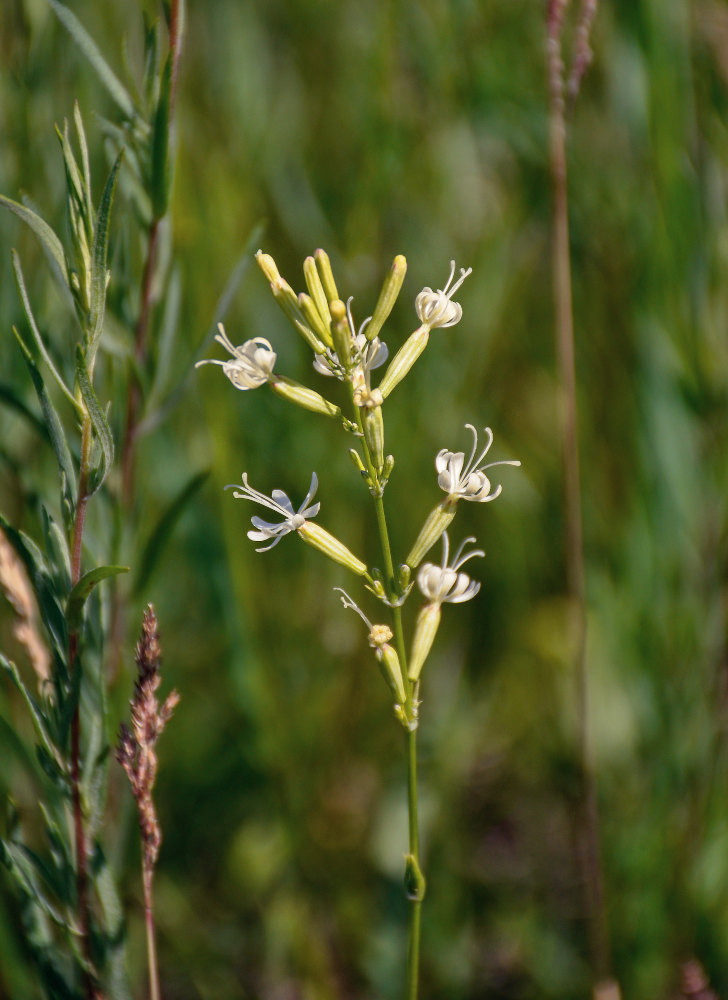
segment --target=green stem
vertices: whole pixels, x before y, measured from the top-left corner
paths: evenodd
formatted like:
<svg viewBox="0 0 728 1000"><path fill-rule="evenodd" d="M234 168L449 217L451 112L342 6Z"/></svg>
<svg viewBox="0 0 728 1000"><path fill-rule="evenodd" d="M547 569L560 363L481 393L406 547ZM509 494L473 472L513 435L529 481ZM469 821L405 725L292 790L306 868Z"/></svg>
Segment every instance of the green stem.
<svg viewBox="0 0 728 1000"><path fill-rule="evenodd" d="M413 864L420 873L417 771L417 729L415 724L414 728L407 730L407 786L409 845L409 864ZM407 888L407 896L410 903L410 920L407 959L406 1000L417 1000L418 995L421 924L421 907L424 890L424 885L415 897ZM392 607L394 638L402 670L407 700L404 707L407 718L416 719L417 685L413 685L409 679L401 607ZM395 572L382 496L373 496L389 596L393 596L396 590ZM363 432L363 424L360 408L353 405L356 421L361 432L365 465L372 482L376 482L376 473Z"/></svg>

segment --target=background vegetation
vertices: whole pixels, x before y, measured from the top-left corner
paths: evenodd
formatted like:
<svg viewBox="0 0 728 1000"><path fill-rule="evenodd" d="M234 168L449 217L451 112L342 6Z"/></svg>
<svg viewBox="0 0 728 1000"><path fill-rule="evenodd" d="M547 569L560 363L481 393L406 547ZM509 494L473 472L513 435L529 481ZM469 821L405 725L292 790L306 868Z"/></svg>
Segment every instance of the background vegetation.
<svg viewBox="0 0 728 1000"><path fill-rule="evenodd" d="M359 489L335 429L263 393L235 393L212 368L192 373L230 277L236 290L225 319L233 342L263 335L274 342L285 374L311 382L304 351L249 261L261 244L296 287L303 257L323 245L360 318L372 310L382 276L397 251L410 262L405 288L389 326L390 348L414 328L413 298L423 285L443 285L451 258L475 271L460 293L465 319L455 330L434 333L427 353L387 411L389 443L399 462L387 494L398 551L403 554L437 497L432 462L438 449L466 442L464 421L495 428L497 456L522 459L498 504L458 515L487 551L481 596L451 616L424 680L421 768L428 895L424 913L423 999L583 997L590 983L575 828L574 713L562 545L561 459L552 324L544 5L534 0L218 0L191 5L176 109L179 141L173 212L183 321L171 368L185 387L168 419L141 445L139 525L151 524L196 469L210 472L130 616L115 697L124 716L133 678L133 648L144 602L153 599L159 616L167 680L183 698L164 736L158 798L165 838L156 881L160 959L166 1000L390 998L400 995L405 916L400 884L405 831L400 735L355 617L344 614L333 591L342 575L292 538L263 557L245 539L249 512L220 490L246 469L261 490L280 486L300 501L315 468L327 522L357 551L374 553L373 525L359 517ZM577 104L570 135L570 182L593 717L613 958L625 998L674 997L685 961L700 960L718 993L728 994L728 776L726 772L726 443L728 274L728 7L712 0L603 0L594 27L595 60ZM23 190L62 229L64 170L53 125L82 106L97 179L109 169L97 114L112 115L110 100L43 0L6 0L0 25L0 191L16 199ZM10 326L24 326L8 252L17 246L36 311L61 356L69 322L31 234L7 214L0 225L0 384L20 386L29 408L37 406ZM32 528L56 474L49 446L21 413L0 406L0 506L14 522ZM115 856L130 913L129 952L137 982L144 983L136 823L119 773L113 786ZM71 5L121 75L123 36L134 68L142 46L138 6L77 0ZM0 785L32 817L35 798L7 722L22 725L20 708L7 684L0 689ZM0 996L35 997L9 891L0 909ZM111 252L124 237L124 178L112 223ZM0 607L0 644L12 650L12 612Z"/></svg>

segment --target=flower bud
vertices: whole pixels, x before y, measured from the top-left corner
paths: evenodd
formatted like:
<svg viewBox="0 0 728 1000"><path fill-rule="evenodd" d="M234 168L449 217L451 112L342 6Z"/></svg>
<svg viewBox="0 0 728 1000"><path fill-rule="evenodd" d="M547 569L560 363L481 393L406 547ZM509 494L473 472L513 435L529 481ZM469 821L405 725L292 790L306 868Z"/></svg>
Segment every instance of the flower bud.
<svg viewBox="0 0 728 1000"><path fill-rule="evenodd" d="M316 262L313 256L308 256L304 261L303 267L304 275L307 287L318 312L327 327L329 327L331 322L331 317L327 298L316 266Z"/></svg>
<svg viewBox="0 0 728 1000"><path fill-rule="evenodd" d="M412 569L416 568L426 554L449 526L455 516L456 504L447 498L431 511L412 548L406 560L407 565Z"/></svg>
<svg viewBox="0 0 728 1000"><path fill-rule="evenodd" d="M408 339L402 346L391 361L379 386L384 399L408 373L427 345L429 338L429 329L425 326L421 326L411 334Z"/></svg>
<svg viewBox="0 0 728 1000"><path fill-rule="evenodd" d="M259 250L255 255L256 261L269 282L273 283L281 278L274 260L272 256Z"/></svg>
<svg viewBox="0 0 728 1000"><path fill-rule="evenodd" d="M345 369L349 369L351 362L351 334L345 305L341 300L335 299L330 302L330 310L332 318L332 336L335 349L338 359Z"/></svg>
<svg viewBox="0 0 728 1000"><path fill-rule="evenodd" d="M381 405L371 409L365 408L363 412L363 420L364 436L371 455L373 464L377 472L381 472L384 462L384 429Z"/></svg>
<svg viewBox="0 0 728 1000"><path fill-rule="evenodd" d="M316 354L322 354L326 351L325 344L321 342L308 325L298 303L297 297L288 283L281 277L271 283L271 287L274 297L284 313L297 330Z"/></svg>
<svg viewBox="0 0 728 1000"><path fill-rule="evenodd" d="M300 537L311 546L317 549L334 561L339 563L349 569L357 575L362 576L367 572L366 564L360 560L342 543L319 525L307 520L298 530Z"/></svg>
<svg viewBox="0 0 728 1000"><path fill-rule="evenodd" d="M369 324L366 329L366 339L371 342L379 333L390 314L398 296L406 273L407 263L404 255L397 255L394 260L389 273L386 278Z"/></svg>
<svg viewBox="0 0 728 1000"><path fill-rule="evenodd" d="M301 385L286 377L273 374L268 378L268 383L277 395L307 410L334 418L340 417L341 412L340 407L328 401L316 391Z"/></svg>
<svg viewBox="0 0 728 1000"><path fill-rule="evenodd" d="M402 705L406 703L406 693L398 655L396 651L390 644L386 643L378 647L375 654L379 663L381 672L391 691L397 703Z"/></svg>
<svg viewBox="0 0 728 1000"><path fill-rule="evenodd" d="M299 307L309 328L313 330L316 336L329 347L333 347L333 341L330 329L328 324L321 315L313 299L304 293L299 293L298 300Z"/></svg>
<svg viewBox="0 0 728 1000"><path fill-rule="evenodd" d="M349 450L349 455L353 463L356 468L361 474L366 475L366 469L359 453L356 449L353 448Z"/></svg>
<svg viewBox="0 0 728 1000"><path fill-rule="evenodd" d="M419 613L416 624L408 670L409 679L414 682L418 680L423 665L430 651L440 623L441 615L441 605L436 602L424 605ZM314 525L310 525L306 526L317 527Z"/></svg>
<svg viewBox="0 0 728 1000"><path fill-rule="evenodd" d="M319 248L315 251L314 255L325 294L329 304L340 297L334 280L330 262L328 255L324 250Z"/></svg>

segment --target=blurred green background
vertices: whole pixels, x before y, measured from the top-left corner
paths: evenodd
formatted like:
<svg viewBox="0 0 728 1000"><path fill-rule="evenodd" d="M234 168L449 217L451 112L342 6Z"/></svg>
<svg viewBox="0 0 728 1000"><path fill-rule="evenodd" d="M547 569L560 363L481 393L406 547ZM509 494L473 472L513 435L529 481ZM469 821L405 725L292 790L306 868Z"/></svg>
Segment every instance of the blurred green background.
<svg viewBox="0 0 728 1000"><path fill-rule="evenodd" d="M520 458L522 470L503 470L504 495L497 503L458 511L455 538L474 533L487 553L478 600L446 611L436 651L424 671L421 736L424 857L428 879L423 935L423 999L582 998L590 989L582 886L577 862L575 728L562 536L561 455L553 340L543 3L530 0L217 0L191 4L180 80L173 247L180 266L183 323L175 363L185 393L165 424L143 441L139 468L148 498L136 517L151 521L196 469L210 469L208 482L180 523L148 592L161 620L165 680L183 699L162 740L158 800L165 838L157 878L158 929L165 1000L374 1000L401 996L407 923L400 878L406 839L402 738L357 618L343 611L331 587L351 581L294 538L260 556L245 536L251 511L221 490L246 470L256 488L284 488L300 503L314 468L321 479L322 522L369 559L376 555L373 519L337 427L261 392L236 393L212 367L190 372L197 356L223 356L208 338L217 303L254 234L298 291L303 257L323 245L359 322L371 311L394 253L407 255L409 276L384 338L393 350L417 324L412 301L423 285L443 286L451 258L474 271L461 290L462 324L433 334L428 351L387 406L387 444L398 463L385 497L400 559L438 496L432 460L439 449L467 447L466 421L495 429L494 458ZM600 4L593 37L595 55L570 130L570 186L593 721L613 962L627 1000L679 996L682 964L697 957L719 994L728 994L728 662L725 625L728 354L728 5L710 0L615 0ZM62 228L64 171L53 127L81 102L98 185L108 162L95 112L114 117L108 97L43 0L4 0L0 21L0 191L15 199L27 191L44 214ZM0 223L0 381L20 385L31 409L37 406L10 327L22 321L8 253L18 247L35 308L60 355L71 327L32 235L6 215ZM51 450L17 413L0 406L0 507L32 530L39 496L56 495ZM259 335L273 340L281 372L320 387L304 345L286 323L250 257L225 319L234 343ZM139 996L146 995L136 826L117 775L112 791L113 843L128 905L130 962ZM71 5L121 75L123 36L133 67L141 49L138 5L75 0ZM0 912L0 996L35 997L7 891ZM2 785L29 809L32 802L6 723L23 719L6 686L2 691ZM130 693L142 603L134 608L116 695L120 714ZM124 232L124 187L115 209L112 242ZM0 638L10 648L11 611L2 601ZM370 615L374 604L350 587Z"/></svg>

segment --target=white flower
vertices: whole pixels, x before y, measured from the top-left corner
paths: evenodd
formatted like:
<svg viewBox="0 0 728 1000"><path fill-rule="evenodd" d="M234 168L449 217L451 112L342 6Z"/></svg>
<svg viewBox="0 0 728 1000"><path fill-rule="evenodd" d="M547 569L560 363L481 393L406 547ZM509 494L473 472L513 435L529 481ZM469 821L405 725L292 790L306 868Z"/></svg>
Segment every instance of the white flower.
<svg viewBox="0 0 728 1000"><path fill-rule="evenodd" d="M440 567L428 562L423 564L417 575L417 583L423 595L433 604L439 605L444 602L461 603L469 600L477 594L480 588L480 582L471 580L466 573L458 572L461 566L471 558L485 555L484 551L475 549L464 555L465 545L476 541L474 537L466 538L456 552L451 565L448 565L449 551L449 541L447 532L443 533L443 555Z"/></svg>
<svg viewBox="0 0 728 1000"><path fill-rule="evenodd" d="M451 288L450 286L454 276L456 266L454 259L451 263L451 272L445 288L441 290L433 291L430 287L426 287L420 292L415 301L415 309L422 325L430 329L450 327L458 323L462 316L462 308L460 304L452 301L452 297L462 284L467 276L472 272L472 268L465 269L461 268L459 278Z"/></svg>
<svg viewBox="0 0 728 1000"><path fill-rule="evenodd" d="M365 385L370 389L370 372L384 364L388 356L388 349L386 344L375 337L370 341L366 339L365 330L372 317L365 318L357 333L354 323L351 308L352 297L348 299L347 306L347 316L351 339L351 360L354 370L352 377L356 385L357 381ZM347 380L349 376L337 353L328 347L325 353L316 355L313 366L316 371L325 376L333 376L342 381Z"/></svg>
<svg viewBox="0 0 728 1000"><path fill-rule="evenodd" d="M215 340L222 344L233 357L233 360L225 361L213 359L207 359L197 362L195 367L210 363L222 366L223 372L235 387L241 390L256 388L266 382L271 375L277 356L268 340L264 338L254 338L237 347L232 344L221 322L218 326L219 333L215 336Z"/></svg>
<svg viewBox="0 0 728 1000"><path fill-rule="evenodd" d="M438 476L438 484L452 499L464 499L470 501L486 502L494 499L500 495L502 488L499 484L491 493L491 484L484 470L500 465L521 466L520 460L503 460L482 465L480 464L490 448L493 440L493 433L489 427L484 428L489 440L481 453L475 458L478 441L477 431L473 425L465 424L473 433L474 440L472 449L467 463L464 468L464 452L452 452L442 448L436 457L435 463Z"/></svg>
<svg viewBox="0 0 728 1000"><path fill-rule="evenodd" d="M298 512L294 511L293 506L287 494L280 490L274 490L270 498L249 486L246 472L242 476L243 485L242 489L235 484L225 487L234 489L234 497L248 499L271 509L285 519L280 523L268 522L257 516L252 517L251 522L257 531L248 531L247 536L254 541L265 541L272 539L271 544L255 549L260 552L266 551L276 545L285 534L302 529L308 518L316 517L320 508L320 502L308 506L319 486L315 471L312 476L310 489Z"/></svg>

